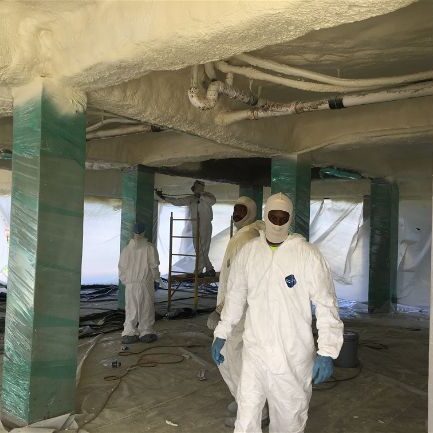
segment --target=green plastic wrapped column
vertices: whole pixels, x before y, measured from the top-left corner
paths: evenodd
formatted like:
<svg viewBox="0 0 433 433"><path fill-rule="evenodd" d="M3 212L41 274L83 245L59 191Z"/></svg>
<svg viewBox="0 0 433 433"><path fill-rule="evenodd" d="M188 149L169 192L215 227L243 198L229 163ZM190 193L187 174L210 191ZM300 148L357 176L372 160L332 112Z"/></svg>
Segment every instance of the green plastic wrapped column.
<svg viewBox="0 0 433 433"><path fill-rule="evenodd" d="M287 194L293 201L295 213L292 225L292 231L301 234L308 240L309 236L310 212L311 174L311 163L306 157L300 156L294 156L285 158L276 158L272 159L271 174L271 192L274 194L279 192Z"/></svg>
<svg viewBox="0 0 433 433"><path fill-rule="evenodd" d="M144 223L146 231L145 232L146 237L151 241L153 240L154 226L154 171L141 165L139 165L124 170L122 174L122 202L121 225L121 250L128 244L133 234L133 227L136 222ZM123 284L119 283L119 295L118 304L120 309L125 309L125 301L124 288Z"/></svg>
<svg viewBox="0 0 433 433"><path fill-rule="evenodd" d="M390 312L393 304L397 303L396 288L397 272L398 248L399 193L398 186L383 179L373 179L371 185L370 208L370 219L371 225L370 240L369 285L368 306L369 312Z"/></svg>
<svg viewBox="0 0 433 433"><path fill-rule="evenodd" d="M261 186L252 186L254 185L249 186L241 185L239 188L239 196L246 196L254 200L257 206L257 219L262 219L263 197L263 187Z"/></svg>
<svg viewBox="0 0 433 433"><path fill-rule="evenodd" d="M13 140L11 227L9 261L9 275L5 333L5 348L2 397L2 421L9 426L20 426L75 411L75 385L80 301L84 189L85 151L85 113L79 111L68 114L61 114L53 103L52 91L48 93L42 81L33 97L25 102L15 102L13 124ZM70 103L60 92L55 97L56 104Z"/></svg>

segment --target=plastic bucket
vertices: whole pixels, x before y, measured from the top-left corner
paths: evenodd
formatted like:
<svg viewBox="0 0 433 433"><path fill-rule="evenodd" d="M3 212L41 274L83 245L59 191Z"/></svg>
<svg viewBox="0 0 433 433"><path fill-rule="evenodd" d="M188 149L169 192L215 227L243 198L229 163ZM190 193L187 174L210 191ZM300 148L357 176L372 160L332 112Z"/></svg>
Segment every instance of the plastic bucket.
<svg viewBox="0 0 433 433"><path fill-rule="evenodd" d="M335 367L347 368L353 368L357 367L359 363L358 356L358 352L359 334L353 331L347 330L344 333L344 342L338 358L334 362Z"/></svg>

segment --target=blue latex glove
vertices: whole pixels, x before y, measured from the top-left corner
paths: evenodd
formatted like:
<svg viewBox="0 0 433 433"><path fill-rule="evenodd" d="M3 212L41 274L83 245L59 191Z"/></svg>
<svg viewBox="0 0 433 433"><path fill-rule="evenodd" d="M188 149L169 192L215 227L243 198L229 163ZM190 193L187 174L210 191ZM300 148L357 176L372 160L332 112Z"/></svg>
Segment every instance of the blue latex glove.
<svg viewBox="0 0 433 433"><path fill-rule="evenodd" d="M333 361L331 357L327 356L317 355L314 362L313 371L312 379L313 377L313 384L319 384L324 382L332 376L334 368L333 365Z"/></svg>
<svg viewBox="0 0 433 433"><path fill-rule="evenodd" d="M217 337L214 342L213 342L211 351L212 357L212 358L217 365L221 365L224 361L224 357L221 353L221 349L222 349L226 341L227 340L223 339Z"/></svg>
<svg viewBox="0 0 433 433"><path fill-rule="evenodd" d="M155 280L154 285L154 289L155 291L159 290L160 286L159 282L156 282Z"/></svg>

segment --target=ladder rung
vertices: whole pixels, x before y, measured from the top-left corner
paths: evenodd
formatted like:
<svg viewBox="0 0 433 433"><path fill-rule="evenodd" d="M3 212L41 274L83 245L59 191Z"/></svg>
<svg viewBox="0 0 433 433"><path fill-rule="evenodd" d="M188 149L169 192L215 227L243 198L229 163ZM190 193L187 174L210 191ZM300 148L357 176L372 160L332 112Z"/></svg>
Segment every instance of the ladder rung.
<svg viewBox="0 0 433 433"><path fill-rule="evenodd" d="M194 257L197 255L191 254L172 254L172 256L179 256L190 257Z"/></svg>
<svg viewBox="0 0 433 433"><path fill-rule="evenodd" d="M183 271L177 271L172 270L169 272L173 273L184 274L187 274Z"/></svg>
<svg viewBox="0 0 433 433"><path fill-rule="evenodd" d="M192 239L195 237L191 236L172 236L172 238L187 238Z"/></svg>
<svg viewBox="0 0 433 433"><path fill-rule="evenodd" d="M195 221L198 219L177 219L173 218L173 221Z"/></svg>

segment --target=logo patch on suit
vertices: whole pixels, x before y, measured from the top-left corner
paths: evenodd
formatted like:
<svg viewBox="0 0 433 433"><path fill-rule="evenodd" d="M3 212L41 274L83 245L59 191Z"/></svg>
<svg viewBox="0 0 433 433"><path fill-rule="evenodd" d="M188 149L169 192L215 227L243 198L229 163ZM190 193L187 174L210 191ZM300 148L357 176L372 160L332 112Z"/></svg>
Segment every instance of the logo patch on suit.
<svg viewBox="0 0 433 433"><path fill-rule="evenodd" d="M295 276L292 274L285 278L285 281L287 285L289 288L293 288L296 284L297 282Z"/></svg>

